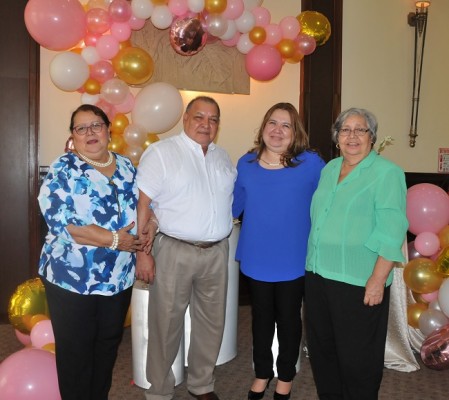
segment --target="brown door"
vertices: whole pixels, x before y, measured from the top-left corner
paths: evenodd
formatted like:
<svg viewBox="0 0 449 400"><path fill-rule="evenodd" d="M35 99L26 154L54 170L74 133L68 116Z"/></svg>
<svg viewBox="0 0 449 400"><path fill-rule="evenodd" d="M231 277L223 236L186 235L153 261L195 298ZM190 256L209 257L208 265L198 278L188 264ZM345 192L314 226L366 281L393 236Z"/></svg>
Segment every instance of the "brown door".
<svg viewBox="0 0 449 400"><path fill-rule="evenodd" d="M39 47L29 36L24 23L24 11L27 0L2 0L0 4L0 13L2 20L0 28L0 192L0 321L5 321L10 297L19 284L37 275L37 260L39 249L39 227L36 198L37 186L37 150L39 54Z"/></svg>

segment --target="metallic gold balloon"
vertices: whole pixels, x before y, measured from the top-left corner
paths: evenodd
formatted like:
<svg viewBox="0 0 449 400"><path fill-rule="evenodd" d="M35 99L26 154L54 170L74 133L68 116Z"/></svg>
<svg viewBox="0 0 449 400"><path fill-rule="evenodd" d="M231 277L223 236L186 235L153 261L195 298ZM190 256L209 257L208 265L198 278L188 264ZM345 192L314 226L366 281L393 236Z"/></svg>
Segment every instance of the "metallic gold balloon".
<svg viewBox="0 0 449 400"><path fill-rule="evenodd" d="M131 47L126 47L119 51L117 55L112 60L113 67L118 77L125 82L131 85L139 85L149 80L153 74L154 68L154 64L153 60L149 54L141 48Z"/></svg>
<svg viewBox="0 0 449 400"><path fill-rule="evenodd" d="M331 26L329 20L322 14L318 12L314 11L304 11L296 17L300 24L301 28L301 32L310 36L314 38L318 46L325 44L329 38L331 34Z"/></svg>
<svg viewBox="0 0 449 400"><path fill-rule="evenodd" d="M303 55L300 51L296 50L293 56L289 58L285 59L285 61L292 64L296 64L302 61L304 57L304 53Z"/></svg>
<svg viewBox="0 0 449 400"><path fill-rule="evenodd" d="M39 278L34 278L26 281L18 286L9 301L8 314L10 323L14 326L14 328L25 334L29 334L33 316L37 314L43 314L49 317L49 313L45 291L44 285Z"/></svg>
<svg viewBox="0 0 449 400"><path fill-rule="evenodd" d="M256 26L252 28L248 34L249 38L251 42L257 45L263 44L265 42L266 38L266 32L264 28L260 26Z"/></svg>
<svg viewBox="0 0 449 400"><path fill-rule="evenodd" d="M126 146L125 140L121 134L111 134L111 139L108 146L108 149L116 153L123 154L123 151Z"/></svg>
<svg viewBox="0 0 449 400"><path fill-rule="evenodd" d="M413 291L411 291L412 296L415 301L415 302L427 305L429 302L427 301L423 298L421 293L417 293Z"/></svg>
<svg viewBox="0 0 449 400"><path fill-rule="evenodd" d="M294 41L290 39L282 39L276 46L276 47L280 53L283 58L286 59L293 57L295 53L296 49L296 45Z"/></svg>
<svg viewBox="0 0 449 400"><path fill-rule="evenodd" d="M157 6L163 5L167 5L168 4L168 0L151 0L152 3Z"/></svg>
<svg viewBox="0 0 449 400"><path fill-rule="evenodd" d="M48 343L44 345L40 348L43 350L50 352L54 354L55 352L55 343Z"/></svg>
<svg viewBox="0 0 449 400"><path fill-rule="evenodd" d="M31 333L32 328L39 322L44 320L48 320L49 318L47 315L43 314L36 314L32 316L29 322L29 329Z"/></svg>
<svg viewBox="0 0 449 400"><path fill-rule="evenodd" d="M127 41L119 42L119 50L121 50L128 47L132 47L132 44L130 40L125 40Z"/></svg>
<svg viewBox="0 0 449 400"><path fill-rule="evenodd" d="M436 261L437 271L445 275L445 277L449 276L449 245L442 250Z"/></svg>
<svg viewBox="0 0 449 400"><path fill-rule="evenodd" d="M205 0L205 9L208 13L213 14L220 14L225 11L227 4L227 0Z"/></svg>
<svg viewBox="0 0 449 400"><path fill-rule="evenodd" d="M121 135L129 124L129 120L126 115L122 113L117 113L111 123L111 132L112 134Z"/></svg>
<svg viewBox="0 0 449 400"><path fill-rule="evenodd" d="M407 321L409 325L417 329L419 329L419 323L418 323L421 313L427 310L428 309L427 305L420 303L416 303L412 304L407 305Z"/></svg>
<svg viewBox="0 0 449 400"><path fill-rule="evenodd" d="M100 82L95 79L91 78L88 78L84 85L84 89L86 93L93 95L99 94L101 90L101 86Z"/></svg>
<svg viewBox="0 0 449 400"><path fill-rule="evenodd" d="M436 263L429 259L420 257L410 261L405 265L403 273L405 284L413 291L419 293L431 293L438 290L443 280L444 276L437 271Z"/></svg>
<svg viewBox="0 0 449 400"><path fill-rule="evenodd" d="M147 138L144 143L142 147L145 149L151 144L160 140L157 134L153 133L148 133Z"/></svg>
<svg viewBox="0 0 449 400"><path fill-rule="evenodd" d="M442 229L442 230L438 232L438 237L440 241L440 247L443 248L449 246L449 225L448 225Z"/></svg>

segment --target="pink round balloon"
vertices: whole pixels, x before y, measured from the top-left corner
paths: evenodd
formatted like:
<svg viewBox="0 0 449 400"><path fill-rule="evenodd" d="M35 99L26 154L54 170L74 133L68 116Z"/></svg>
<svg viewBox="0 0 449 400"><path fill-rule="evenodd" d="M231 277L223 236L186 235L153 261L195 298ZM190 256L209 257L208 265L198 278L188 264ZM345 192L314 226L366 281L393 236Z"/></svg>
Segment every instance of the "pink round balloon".
<svg viewBox="0 0 449 400"><path fill-rule="evenodd" d="M31 344L31 340L30 335L22 333L17 329L15 329L15 334L20 343L21 343L26 346L30 345Z"/></svg>
<svg viewBox="0 0 449 400"><path fill-rule="evenodd" d="M309 55L315 51L316 47L316 42L314 38L308 35L301 33L300 32L295 40L295 41L300 52L305 55Z"/></svg>
<svg viewBox="0 0 449 400"><path fill-rule="evenodd" d="M421 232L415 237L414 245L417 251L424 256L430 256L434 254L438 251L440 243L438 237L435 233L429 232Z"/></svg>
<svg viewBox="0 0 449 400"><path fill-rule="evenodd" d="M44 350L32 348L25 348L11 355L0 364L0 399L11 400L36 400L40 399L51 400L60 400L56 366L55 355L50 352Z"/></svg>
<svg viewBox="0 0 449 400"><path fill-rule="evenodd" d="M227 3L226 8L222 14L223 17L228 20L233 20L239 18L242 14L244 10L244 5L243 0L227 0Z"/></svg>
<svg viewBox="0 0 449 400"><path fill-rule="evenodd" d="M109 30L111 23L110 17L107 11L101 8L93 8L88 11L86 15L87 28L90 33L97 34L102 34Z"/></svg>
<svg viewBox="0 0 449 400"><path fill-rule="evenodd" d="M95 105L100 108L105 112L108 117L109 120L112 121L117 113L117 111L113 105L102 99L95 104Z"/></svg>
<svg viewBox="0 0 449 400"><path fill-rule="evenodd" d="M282 32L280 27L276 24L270 24L265 27L266 37L266 39L264 43L265 44L269 45L274 46L279 43L282 38Z"/></svg>
<svg viewBox="0 0 449 400"><path fill-rule="evenodd" d="M89 32L87 32L84 38L85 47L86 46L96 46L96 44L98 40L101 36L101 34L96 34Z"/></svg>
<svg viewBox="0 0 449 400"><path fill-rule="evenodd" d="M406 211L409 224L409 231L416 235L422 232L428 232L437 233L449 223L449 196L443 189L435 185L426 183L422 183L410 187L407 192L407 200Z"/></svg>
<svg viewBox="0 0 449 400"><path fill-rule="evenodd" d="M128 23L131 29L134 30L138 30L142 29L145 25L146 21L145 19L136 17L137 16L132 15L129 20Z"/></svg>
<svg viewBox="0 0 449 400"><path fill-rule="evenodd" d="M438 292L439 292L438 290L430 293L424 293L420 295L422 299L429 303L434 301L438 299Z"/></svg>
<svg viewBox="0 0 449 400"><path fill-rule="evenodd" d="M255 26L259 26L264 27L270 24L271 19L271 15L268 9L267 9L263 7L256 7L251 11L255 18Z"/></svg>
<svg viewBox="0 0 449 400"><path fill-rule="evenodd" d="M262 44L251 49L246 56L245 64L248 74L254 79L261 81L267 81L272 79L278 75L282 68L282 58L279 52L274 47L264 44Z"/></svg>
<svg viewBox="0 0 449 400"><path fill-rule="evenodd" d="M189 10L186 0L169 0L168 5L168 7L172 14L178 17L181 16L185 15Z"/></svg>
<svg viewBox="0 0 449 400"><path fill-rule="evenodd" d="M102 59L107 60L112 59L119 51L120 47L119 42L116 38L111 35L104 35L98 39L96 46L97 50L99 54Z"/></svg>
<svg viewBox="0 0 449 400"><path fill-rule="evenodd" d="M123 42L129 39L131 35L131 28L129 24L127 22L123 23L116 22L111 25L111 35L115 37L119 42Z"/></svg>
<svg viewBox="0 0 449 400"><path fill-rule="evenodd" d="M43 320L36 323L33 327L30 333L31 342L33 346L37 348L41 348L47 344L51 343L55 343L55 340L51 320Z"/></svg>
<svg viewBox="0 0 449 400"><path fill-rule="evenodd" d="M103 60L101 60L91 66L90 69L90 77L97 80L98 82L103 83L110 79L112 79L114 75L114 70L112 65L109 61Z"/></svg>
<svg viewBox="0 0 449 400"><path fill-rule="evenodd" d="M134 97L132 93L128 93L128 94L124 102L120 104L115 105L115 108L118 113L122 113L125 114L131 112L134 106L134 101L135 103Z"/></svg>
<svg viewBox="0 0 449 400"><path fill-rule="evenodd" d="M300 26L299 22L296 17L291 16L287 16L282 19L279 24L280 27L282 32L283 38L289 39L293 39L292 40L296 38L300 31Z"/></svg>
<svg viewBox="0 0 449 400"><path fill-rule="evenodd" d="M78 42L82 40L86 32L86 19L84 9L78 0L29 0L25 8L24 17L26 26L28 31L35 41L45 48L56 51L66 50L75 46Z"/></svg>
<svg viewBox="0 0 449 400"><path fill-rule="evenodd" d="M125 22L129 20L132 14L131 5L127 0L113 0L109 6L109 9L108 9L111 20L115 22Z"/></svg>

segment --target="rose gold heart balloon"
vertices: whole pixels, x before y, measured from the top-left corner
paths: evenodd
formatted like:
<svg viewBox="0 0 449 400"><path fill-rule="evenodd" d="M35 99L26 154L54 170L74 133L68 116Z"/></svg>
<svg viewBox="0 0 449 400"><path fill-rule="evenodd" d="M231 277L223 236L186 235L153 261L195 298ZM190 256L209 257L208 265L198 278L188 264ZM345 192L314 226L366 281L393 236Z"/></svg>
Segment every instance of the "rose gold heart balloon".
<svg viewBox="0 0 449 400"><path fill-rule="evenodd" d="M200 19L187 17L185 18L179 18L172 23L170 30L170 43L174 50L179 54L189 56L196 54L205 46L207 39L207 35L202 26Z"/></svg>
<svg viewBox="0 0 449 400"><path fill-rule="evenodd" d="M449 369L449 324L432 333L423 341L420 352L423 363L428 367L432 369L439 370Z"/></svg>

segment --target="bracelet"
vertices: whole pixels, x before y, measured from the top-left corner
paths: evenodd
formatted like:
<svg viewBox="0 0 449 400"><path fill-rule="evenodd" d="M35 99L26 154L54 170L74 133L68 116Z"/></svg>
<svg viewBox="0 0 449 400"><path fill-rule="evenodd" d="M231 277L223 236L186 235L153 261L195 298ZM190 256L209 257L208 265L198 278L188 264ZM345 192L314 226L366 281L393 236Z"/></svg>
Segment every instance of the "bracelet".
<svg viewBox="0 0 449 400"><path fill-rule="evenodd" d="M154 223L156 227L156 233L155 231L156 235L159 231L159 224L157 219L155 218L150 218L150 220L149 221Z"/></svg>
<svg viewBox="0 0 449 400"><path fill-rule="evenodd" d="M111 246L109 248L112 250L116 250L118 246L119 238L119 237L118 233L114 230L115 231L112 231L113 238Z"/></svg>

